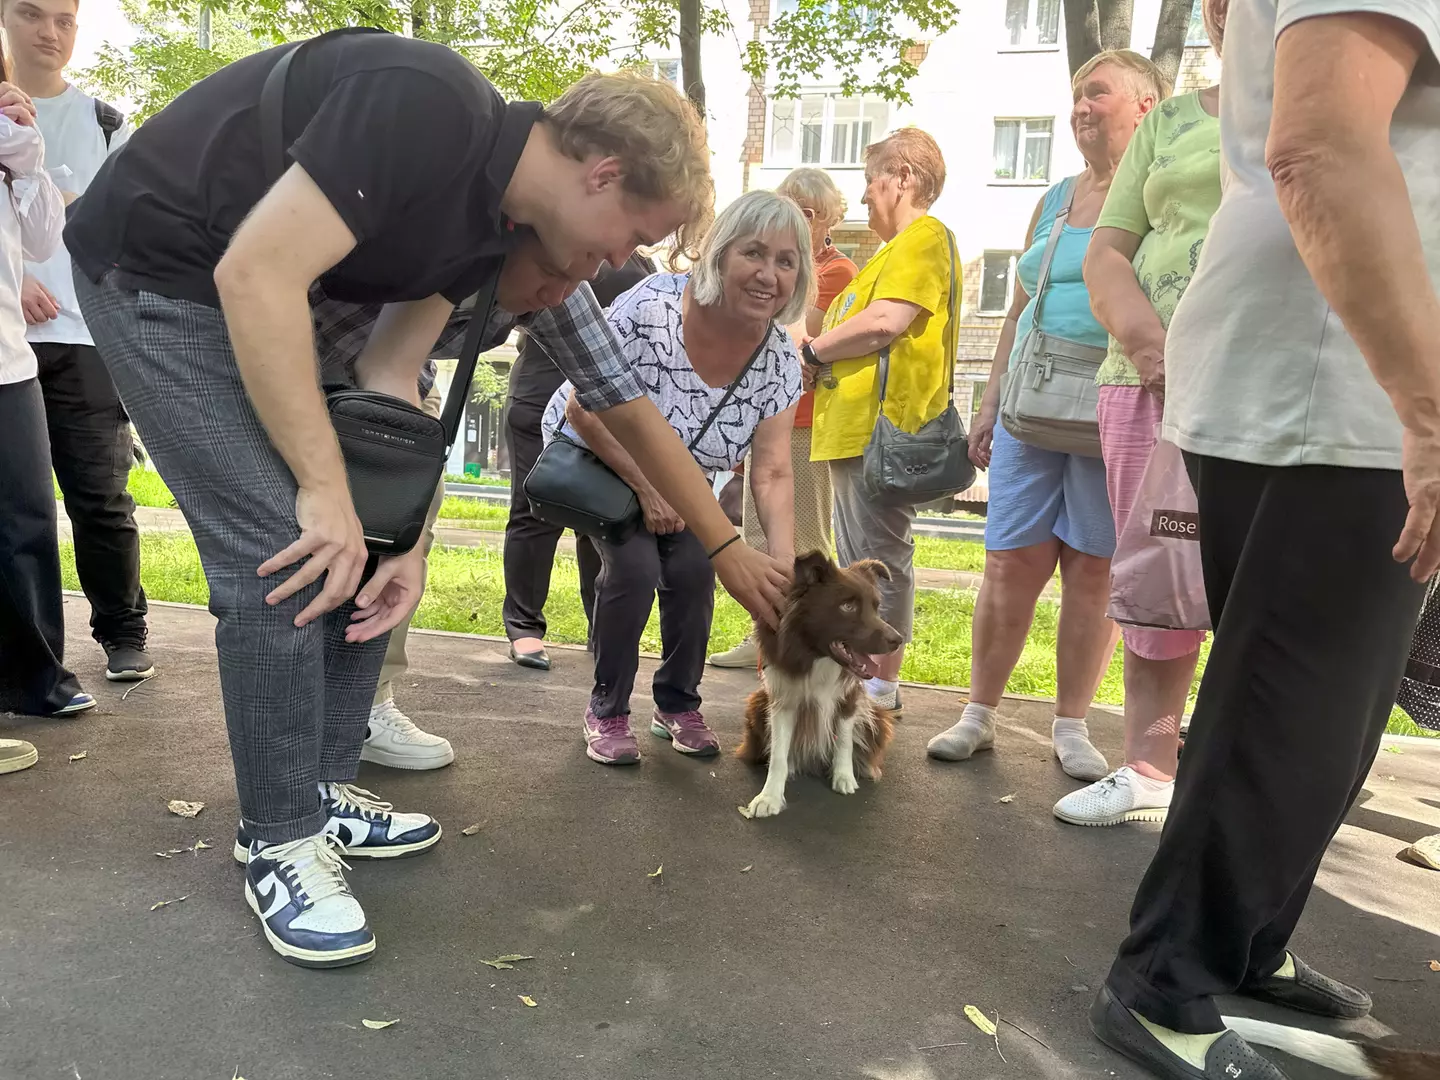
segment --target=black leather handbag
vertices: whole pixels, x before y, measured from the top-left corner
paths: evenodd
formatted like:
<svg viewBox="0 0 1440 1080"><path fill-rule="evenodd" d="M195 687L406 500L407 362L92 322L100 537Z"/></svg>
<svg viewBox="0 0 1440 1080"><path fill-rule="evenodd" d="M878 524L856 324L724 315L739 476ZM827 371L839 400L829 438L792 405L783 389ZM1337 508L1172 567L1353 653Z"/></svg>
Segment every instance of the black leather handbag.
<svg viewBox="0 0 1440 1080"><path fill-rule="evenodd" d="M643 512L634 490L592 451L563 434L563 420L549 443L543 448L524 483L523 491L536 517L552 525L573 530L576 534L592 536L611 544L623 544L643 526ZM738 386L763 351L775 329L772 323L759 345L686 447L692 452L730 400ZM530 343L548 356L541 342L532 337Z"/></svg>
<svg viewBox="0 0 1440 1080"><path fill-rule="evenodd" d="M439 420L403 400L383 393L348 387L326 387L326 403L345 464L353 506L361 523L368 550L374 555L390 556L408 553L421 539L429 509L457 434L485 331L493 307L499 272L480 291L465 335L455 373ZM263 85L259 106L265 168L272 185L284 172L283 101L288 66L303 42L284 52ZM377 32L364 28L353 28L332 33Z"/></svg>

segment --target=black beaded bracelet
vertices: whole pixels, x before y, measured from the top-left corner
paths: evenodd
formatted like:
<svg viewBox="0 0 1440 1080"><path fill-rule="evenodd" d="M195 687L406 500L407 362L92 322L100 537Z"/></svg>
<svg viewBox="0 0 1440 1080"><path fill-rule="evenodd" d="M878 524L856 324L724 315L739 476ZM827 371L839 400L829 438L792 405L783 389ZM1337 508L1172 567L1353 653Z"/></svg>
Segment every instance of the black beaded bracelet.
<svg viewBox="0 0 1440 1080"><path fill-rule="evenodd" d="M712 561L718 554L722 552L728 547L741 539L741 534L735 534L715 548L714 550L708 553L707 558Z"/></svg>

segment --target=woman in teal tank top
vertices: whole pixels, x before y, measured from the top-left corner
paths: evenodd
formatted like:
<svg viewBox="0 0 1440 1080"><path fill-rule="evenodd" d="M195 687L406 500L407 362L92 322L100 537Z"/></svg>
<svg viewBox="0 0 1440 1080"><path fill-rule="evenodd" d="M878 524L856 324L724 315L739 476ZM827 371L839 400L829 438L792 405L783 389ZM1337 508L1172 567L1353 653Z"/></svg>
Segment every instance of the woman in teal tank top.
<svg viewBox="0 0 1440 1080"><path fill-rule="evenodd" d="M1134 52L1110 51L1085 64L1075 76L1072 129L1088 168L1048 189L1036 210L1018 267L1015 299L998 343L987 388L969 441L972 461L989 470L985 576L975 605L970 698L958 723L931 739L928 753L943 760L963 760L994 745L996 710L1026 641L1039 596L1059 566L1062 582L1061 615L1056 659L1058 691L1052 737L1056 755L1066 774L1091 783L1110 772L1106 758L1090 743L1084 717L1114 649L1115 627L1107 618L1110 560L1116 542L1102 459L1047 451L1018 441L996 422L1002 381L1033 324L1040 264L1053 228L1062 227L1045 291L1041 330L1104 349L1109 336L1092 315L1083 276L1084 258L1111 180L1142 117L1168 93L1166 82L1152 63ZM1056 218L1069 206L1063 225Z"/></svg>

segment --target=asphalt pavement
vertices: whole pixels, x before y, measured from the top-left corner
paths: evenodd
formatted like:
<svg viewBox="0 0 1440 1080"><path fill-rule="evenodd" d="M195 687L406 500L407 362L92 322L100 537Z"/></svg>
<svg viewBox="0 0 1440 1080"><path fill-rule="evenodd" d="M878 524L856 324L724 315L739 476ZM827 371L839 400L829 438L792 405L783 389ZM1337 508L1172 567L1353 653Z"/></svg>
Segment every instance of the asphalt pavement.
<svg viewBox="0 0 1440 1080"><path fill-rule="evenodd" d="M1141 1077L1142 1073L1092 1040L1084 1013L1125 928L1129 902L1158 837L1154 826L1080 830L1054 820L1050 805L1074 786L1051 759L1046 703L1006 701L997 750L963 766L928 761L924 741L958 716L961 695L914 687L883 780L847 799L812 779L791 782L788 810L775 820L747 821L738 812L762 779L732 757L691 761L644 733L640 767L610 770L584 758L579 723L588 688L586 653L558 648L550 674L515 668L497 641L416 632L398 704L421 725L453 740L457 763L433 774L364 767L359 782L400 807L436 814L447 834L429 854L390 865L357 864L350 878L380 942L373 961L319 973L285 965L263 941L229 852L237 810L216 675L212 621L206 611L156 604L151 639L159 677L128 691L103 682L101 651L86 637L86 603L69 598L70 661L102 706L69 722L0 717L0 734L32 739L43 755L33 770L0 778L0 1080L314 1080L325 1077L528 1080L863 1078L878 1080ZM1375 994L1375 1017L1344 1030L1412 1047L1440 1050L1440 899L1440 875L1396 860L1402 846L1440 827L1440 745L1389 739L1360 804L1332 847L1294 945L1312 964ZM748 672L708 674L706 712L728 749L737 745ZM1120 719L1097 711L1091 725L1104 752L1119 753ZM998 1045L964 1016L967 1004L1000 1018ZM170 798L205 802L193 821L166 812ZM531 956L504 970L481 963L508 954ZM1293 1080L1328 1075L1294 1066ZM363 1020L399 1022L371 1031Z"/></svg>

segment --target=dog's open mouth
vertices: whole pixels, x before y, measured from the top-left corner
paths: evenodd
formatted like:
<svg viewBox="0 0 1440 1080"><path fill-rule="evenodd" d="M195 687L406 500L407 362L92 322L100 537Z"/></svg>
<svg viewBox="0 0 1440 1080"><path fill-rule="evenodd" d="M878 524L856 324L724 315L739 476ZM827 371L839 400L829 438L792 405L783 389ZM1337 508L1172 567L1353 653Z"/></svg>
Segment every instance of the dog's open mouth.
<svg viewBox="0 0 1440 1080"><path fill-rule="evenodd" d="M878 673L878 666L871 656L855 652L845 642L835 641L830 644L830 653L836 662L863 680L876 677Z"/></svg>

